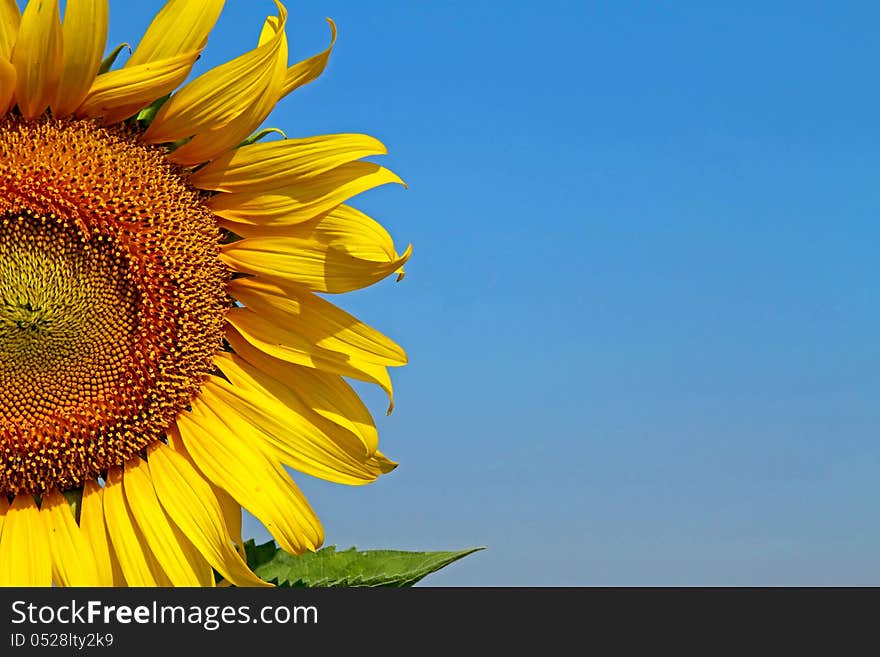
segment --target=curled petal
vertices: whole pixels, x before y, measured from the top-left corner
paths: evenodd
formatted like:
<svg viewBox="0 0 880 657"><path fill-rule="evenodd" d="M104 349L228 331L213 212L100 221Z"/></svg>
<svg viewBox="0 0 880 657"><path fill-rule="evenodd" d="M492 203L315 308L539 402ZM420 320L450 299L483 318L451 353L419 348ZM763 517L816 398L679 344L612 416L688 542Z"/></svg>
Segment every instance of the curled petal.
<svg viewBox="0 0 880 657"><path fill-rule="evenodd" d="M287 71L280 95L285 96L294 90L314 80L322 74L328 62L337 38L337 29L334 21L328 18L327 21L331 30L331 43L327 49L290 67Z"/></svg>

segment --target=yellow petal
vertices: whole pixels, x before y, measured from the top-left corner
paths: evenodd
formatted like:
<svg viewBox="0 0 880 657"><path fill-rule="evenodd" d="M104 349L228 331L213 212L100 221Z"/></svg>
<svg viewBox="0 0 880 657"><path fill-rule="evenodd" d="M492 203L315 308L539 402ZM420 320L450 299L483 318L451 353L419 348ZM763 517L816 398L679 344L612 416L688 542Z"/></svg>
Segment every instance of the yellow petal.
<svg viewBox="0 0 880 657"><path fill-rule="evenodd" d="M188 75L193 64L199 56L199 51L190 51L167 58L108 72L97 77L83 102L76 111L77 117L103 117L106 124L114 123L129 117L145 106L176 88Z"/></svg>
<svg viewBox="0 0 880 657"><path fill-rule="evenodd" d="M311 220L331 210L352 197L370 189L390 183L405 184L398 176L389 170L373 163L357 161L342 165L318 177L295 180L286 187L266 192L218 194L209 199L207 204L217 216L232 222L254 224L265 226L291 225Z"/></svg>
<svg viewBox="0 0 880 657"><path fill-rule="evenodd" d="M192 545L180 530L169 521L156 495L148 463L136 455L125 463L123 478L123 488L132 516L148 543L151 551L174 586L213 586L214 582L211 570L204 558Z"/></svg>
<svg viewBox="0 0 880 657"><path fill-rule="evenodd" d="M30 0L27 5L23 14L11 60L17 72L17 82L16 95L19 108L23 117L27 119L33 119L42 114L56 97L62 66L63 46L58 4L57 0Z"/></svg>
<svg viewBox="0 0 880 657"><path fill-rule="evenodd" d="M49 587L52 582L52 559L48 543L48 538L37 506L32 495L26 494L18 494L6 513L0 537L0 586Z"/></svg>
<svg viewBox="0 0 880 657"><path fill-rule="evenodd" d="M227 580L235 586L270 586L251 572L244 560L233 548L233 540L226 526L222 509L214 494L210 485L186 458L161 442L156 442L148 450L148 463L158 497L168 515L212 566Z"/></svg>
<svg viewBox="0 0 880 657"><path fill-rule="evenodd" d="M276 358L292 363L377 384L385 391L389 398L389 402L393 407L393 392L390 377L385 366L350 358L341 354L317 348L301 335L278 325L247 308L232 308L227 313L226 320L235 331L227 331L225 337L234 350L243 339L260 350Z"/></svg>
<svg viewBox="0 0 880 657"><path fill-rule="evenodd" d="M129 586L144 587L164 586L172 584L153 556L148 542L133 522L130 509L123 490L123 476L121 468L111 468L108 474L103 496L106 527L126 581Z"/></svg>
<svg viewBox="0 0 880 657"><path fill-rule="evenodd" d="M206 479L221 509L223 520L233 542L236 550L245 561L247 557L242 536L242 507L225 489ZM166 430L168 445L179 455L186 460L192 467L198 471L197 467L187 450L180 436L179 431L175 424Z"/></svg>
<svg viewBox="0 0 880 657"><path fill-rule="evenodd" d="M238 502L260 520L284 550L296 554L315 549L323 542L323 531L319 521L302 494L279 463L269 458L253 445L238 439L220 417L197 398L192 404L193 413L183 413L178 417L177 425L186 448L201 471L218 486L228 491Z"/></svg>
<svg viewBox="0 0 880 657"><path fill-rule="evenodd" d="M221 508L224 520L234 544L236 551L240 554L243 559L247 558L242 532L242 507L227 491L209 482Z"/></svg>
<svg viewBox="0 0 880 657"><path fill-rule="evenodd" d="M352 358L382 365L399 366L407 363L407 357L403 349L393 341L333 304L305 290L288 286L282 287L257 278L244 277L231 281L227 289L232 296L260 315L303 336L306 340L317 348L337 352Z"/></svg>
<svg viewBox="0 0 880 657"><path fill-rule="evenodd" d="M193 137L190 141L169 154L168 160L179 164L190 165L208 161L240 143L260 125L275 105L283 79L287 56L287 43L284 31L287 13L282 4L275 2L280 12L276 21L267 21L271 35L254 50L209 71L184 87L170 98L160 109L143 138L146 143L158 143Z"/></svg>
<svg viewBox="0 0 880 657"><path fill-rule="evenodd" d="M98 575L94 555L85 536L76 522L67 499L57 489L42 497L40 515L46 528L52 560L53 578L57 586L95 586L98 582Z"/></svg>
<svg viewBox="0 0 880 657"><path fill-rule="evenodd" d="M329 47L322 52L298 63L288 69L285 78L281 93L281 98L297 88L309 83L321 75L326 67L337 37L337 29L335 24L329 17L327 21L331 29L331 42Z"/></svg>
<svg viewBox="0 0 880 657"><path fill-rule="evenodd" d="M94 556L97 572L97 586L125 586L125 580L119 562L111 545L104 518L103 488L94 480L86 480L84 487L80 517L80 526L83 534L88 542L90 551Z"/></svg>
<svg viewBox="0 0 880 657"><path fill-rule="evenodd" d="M310 421L300 400L286 387L247 363L234 357L218 356L218 363L231 384L215 376L203 385L202 398L241 438L251 442L269 455L306 474L337 483L358 485L374 481L380 473L367 459L361 449L359 453L345 450L348 446L336 442Z"/></svg>
<svg viewBox="0 0 880 657"><path fill-rule="evenodd" d="M298 284L316 292L341 293L363 288L376 283L399 269L411 255L411 246L397 259L375 260L354 256L343 247L332 245L328 246L313 241L292 237L252 237L222 246L221 259L234 270L263 276L280 284Z"/></svg>
<svg viewBox="0 0 880 657"><path fill-rule="evenodd" d="M0 119L4 116L13 103L15 93L17 74L15 67L5 59L0 56Z"/></svg>
<svg viewBox="0 0 880 657"><path fill-rule="evenodd" d="M6 495L0 495L0 536L2 536L2 530L6 515L10 506Z"/></svg>
<svg viewBox="0 0 880 657"><path fill-rule="evenodd" d="M254 192L278 189L297 179L312 177L331 170L343 164L369 156L387 154L387 149L381 142L370 136L361 134L336 134L299 139L288 139L265 143L258 143L236 149L216 159L192 175L189 181L195 186L203 189L228 192Z"/></svg>
<svg viewBox="0 0 880 657"><path fill-rule="evenodd" d="M341 376L289 363L266 354L239 337L234 346L235 354L258 369L286 386L302 401L303 405L325 420L338 426L344 433L325 431L341 442L346 433L353 437L347 449L364 457L372 456L378 448L378 434L372 416L357 394Z"/></svg>
<svg viewBox="0 0 880 657"><path fill-rule="evenodd" d="M57 117L65 116L73 112L85 98L97 74L102 60L107 38L109 6L108 0L67 0L62 31L63 35L63 62L57 98L53 104L53 114Z"/></svg>
<svg viewBox="0 0 880 657"><path fill-rule="evenodd" d="M260 226L229 222L223 220L219 222L243 237L292 237L321 244L325 249L336 248L341 249L358 258L377 261L394 260L399 258L392 239L383 226L365 214L347 205L340 205L323 216L315 218L307 222L288 225Z"/></svg>
<svg viewBox="0 0 880 657"><path fill-rule="evenodd" d="M245 561L247 557L242 536L242 507L225 489L206 479L221 509L225 525L233 541L236 550ZM179 455L184 458L194 469L199 470L186 448L175 425L166 430L168 445Z"/></svg>
<svg viewBox="0 0 880 657"><path fill-rule="evenodd" d="M18 6L15 0L0 0L0 59L9 60L14 48L21 20L21 14Z"/></svg>
<svg viewBox="0 0 880 657"><path fill-rule="evenodd" d="M205 47L208 37L216 22L225 4L224 0L170 0L156 15L133 53L126 64L126 68L175 57L184 53L199 52Z"/></svg>

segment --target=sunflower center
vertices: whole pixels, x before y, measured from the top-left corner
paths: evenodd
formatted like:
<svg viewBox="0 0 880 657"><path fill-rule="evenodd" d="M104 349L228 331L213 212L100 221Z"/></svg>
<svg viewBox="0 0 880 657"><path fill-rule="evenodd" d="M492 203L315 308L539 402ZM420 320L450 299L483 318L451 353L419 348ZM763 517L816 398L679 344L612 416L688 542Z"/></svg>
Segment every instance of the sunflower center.
<svg viewBox="0 0 880 657"><path fill-rule="evenodd" d="M21 216L5 218L0 231L0 391L0 417L19 423L47 423L60 411L85 409L114 394L124 385L120 378L135 355L131 351L137 329L139 303L131 269L118 246L107 240L92 244L79 234L77 229L62 222Z"/></svg>
<svg viewBox="0 0 880 657"><path fill-rule="evenodd" d="M201 195L188 186L181 172L166 162L161 151L140 145L132 129L104 129L89 121L44 120L29 123L11 116L0 122L0 493L42 493L52 488L68 489L105 473L162 437L199 390L203 379L212 371L214 354L220 345L227 298L224 290L227 273L218 256L218 233L211 213L203 207Z"/></svg>

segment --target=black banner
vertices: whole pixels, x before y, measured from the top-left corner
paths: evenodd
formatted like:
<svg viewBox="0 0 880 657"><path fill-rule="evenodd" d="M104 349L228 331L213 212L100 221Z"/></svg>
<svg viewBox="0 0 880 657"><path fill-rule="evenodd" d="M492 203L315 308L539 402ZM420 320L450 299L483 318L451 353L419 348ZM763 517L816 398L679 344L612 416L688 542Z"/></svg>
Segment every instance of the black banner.
<svg viewBox="0 0 880 657"><path fill-rule="evenodd" d="M33 654L181 654L190 649L226 654L289 654L309 648L360 649L370 654L398 645L420 651L427 646L457 649L461 655L478 646L518 647L525 641L545 647L576 648L578 655L611 640L616 647L684 642L710 630L713 646L741 644L746 637L799 636L830 626L833 619L843 614L849 625L857 624L858 597L877 591L814 589L658 589L572 588L414 588L400 589L231 589L0 589L0 655Z"/></svg>

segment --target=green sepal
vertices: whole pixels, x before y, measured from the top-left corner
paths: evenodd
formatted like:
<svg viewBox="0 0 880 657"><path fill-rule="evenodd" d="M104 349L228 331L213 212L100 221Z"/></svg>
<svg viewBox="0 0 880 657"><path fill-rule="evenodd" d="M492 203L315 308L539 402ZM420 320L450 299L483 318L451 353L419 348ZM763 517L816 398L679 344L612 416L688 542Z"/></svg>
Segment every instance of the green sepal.
<svg viewBox="0 0 880 657"><path fill-rule="evenodd" d="M141 124L143 128L149 127L158 112L164 104L170 98L171 94L169 93L156 100L148 106L139 111L135 118Z"/></svg>
<svg viewBox="0 0 880 657"><path fill-rule="evenodd" d="M265 128L244 140L235 148L239 148L253 144L272 133L279 133L284 139L288 139L286 133L280 129L276 128Z"/></svg>
<svg viewBox="0 0 880 657"><path fill-rule="evenodd" d="M249 565L260 578L282 587L406 587L413 585L428 575L483 548L475 548L454 552L414 552L390 550L375 550L359 551L353 547L339 552L334 545L314 552L296 556L279 549L273 541L259 545L250 540L245 543Z"/></svg>
<svg viewBox="0 0 880 657"><path fill-rule="evenodd" d="M100 75L108 72L123 49L128 48L131 53L131 45L127 43L121 43L112 50L107 57L103 59L99 68L98 73Z"/></svg>
<svg viewBox="0 0 880 657"><path fill-rule="evenodd" d="M168 150L168 152L172 152L192 140L192 137L185 137L165 145Z"/></svg>
<svg viewBox="0 0 880 657"><path fill-rule="evenodd" d="M81 488L77 488L62 492L65 498L66 498L77 523L79 522L82 503L83 489Z"/></svg>

